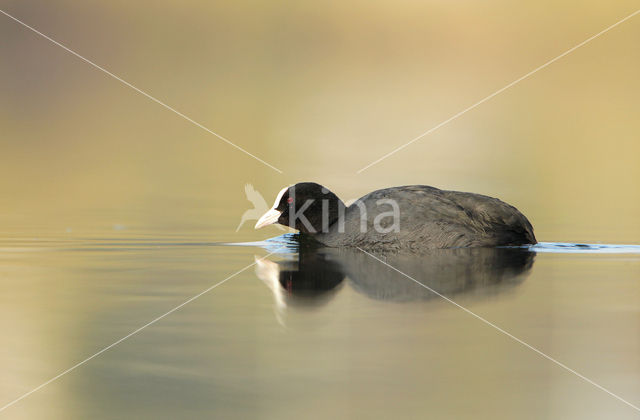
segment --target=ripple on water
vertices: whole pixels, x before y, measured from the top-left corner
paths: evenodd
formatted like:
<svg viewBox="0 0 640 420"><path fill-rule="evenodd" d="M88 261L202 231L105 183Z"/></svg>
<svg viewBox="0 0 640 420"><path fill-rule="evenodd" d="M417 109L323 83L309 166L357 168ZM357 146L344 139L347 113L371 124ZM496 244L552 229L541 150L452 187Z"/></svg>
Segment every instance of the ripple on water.
<svg viewBox="0 0 640 420"><path fill-rule="evenodd" d="M540 242L532 246L522 246L537 253L597 253L620 254L640 254L640 245L612 244L593 244L562 242ZM279 236L267 239L263 241L235 243L225 243L220 245L261 247L270 252L291 253L296 253L299 249L299 243L297 239L297 234L288 233Z"/></svg>
<svg viewBox="0 0 640 420"><path fill-rule="evenodd" d="M640 254L640 245L601 244L566 243L564 242L540 242L537 244L530 247L531 250L540 253L600 253L627 254L631 253L636 254Z"/></svg>

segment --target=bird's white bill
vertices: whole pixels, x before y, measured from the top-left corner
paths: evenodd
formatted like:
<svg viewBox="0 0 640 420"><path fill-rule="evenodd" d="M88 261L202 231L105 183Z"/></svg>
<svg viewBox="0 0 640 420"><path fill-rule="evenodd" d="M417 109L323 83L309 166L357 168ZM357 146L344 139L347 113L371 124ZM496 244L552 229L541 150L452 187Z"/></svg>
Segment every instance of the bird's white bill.
<svg viewBox="0 0 640 420"><path fill-rule="evenodd" d="M271 209L265 213L257 222L254 229L258 229L268 225L276 223L282 212L279 211L275 209Z"/></svg>

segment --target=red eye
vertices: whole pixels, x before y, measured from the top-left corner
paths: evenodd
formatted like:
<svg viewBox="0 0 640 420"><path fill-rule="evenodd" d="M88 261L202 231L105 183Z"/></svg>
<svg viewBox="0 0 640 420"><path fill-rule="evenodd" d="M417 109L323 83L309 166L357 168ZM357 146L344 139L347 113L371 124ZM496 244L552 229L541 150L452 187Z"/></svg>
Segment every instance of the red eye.
<svg viewBox="0 0 640 420"><path fill-rule="evenodd" d="M287 200L287 203L291 204L292 202L293 204L294 199L291 197L290 196Z"/></svg>

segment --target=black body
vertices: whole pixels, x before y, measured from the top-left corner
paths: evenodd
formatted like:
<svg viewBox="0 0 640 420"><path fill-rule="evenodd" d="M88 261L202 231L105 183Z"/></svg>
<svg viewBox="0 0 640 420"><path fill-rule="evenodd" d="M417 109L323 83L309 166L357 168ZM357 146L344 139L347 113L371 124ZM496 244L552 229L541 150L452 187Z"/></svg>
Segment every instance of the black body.
<svg viewBox="0 0 640 420"><path fill-rule="evenodd" d="M419 185L394 187L375 191L366 195L347 208L337 196L317 183L298 183L285 191L275 209L282 212L277 223L297 229L303 234L326 246L333 247L357 247L372 251L399 251L417 252L430 249L464 247L511 246L533 244L537 242L531 225L527 218L514 207L498 199L478 194L442 190L432 187ZM391 215L392 206L388 203L390 199L396 204L396 217ZM296 214L307 219L291 217Z"/></svg>

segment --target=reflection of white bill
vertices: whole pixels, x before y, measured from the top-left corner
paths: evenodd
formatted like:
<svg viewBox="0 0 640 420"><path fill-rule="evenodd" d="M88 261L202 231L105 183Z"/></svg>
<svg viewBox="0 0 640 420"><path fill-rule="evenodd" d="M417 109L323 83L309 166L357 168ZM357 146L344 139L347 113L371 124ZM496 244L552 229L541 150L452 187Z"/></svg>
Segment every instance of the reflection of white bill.
<svg viewBox="0 0 640 420"><path fill-rule="evenodd" d="M284 294L285 292L279 281L279 277L280 269L278 264L274 262L254 256L255 264L255 272L258 278L263 281L272 292L274 300L274 310L276 318L279 324L285 326L283 315L286 309L286 304Z"/></svg>

